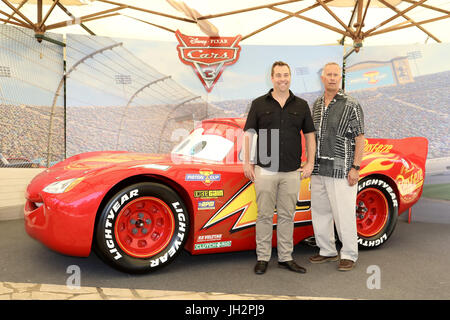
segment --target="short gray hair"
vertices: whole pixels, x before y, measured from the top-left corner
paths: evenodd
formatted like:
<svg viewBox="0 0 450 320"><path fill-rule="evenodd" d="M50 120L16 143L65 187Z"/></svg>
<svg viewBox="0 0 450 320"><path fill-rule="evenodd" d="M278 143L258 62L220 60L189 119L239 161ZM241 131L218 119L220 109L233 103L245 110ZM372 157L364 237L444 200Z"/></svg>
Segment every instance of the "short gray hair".
<svg viewBox="0 0 450 320"><path fill-rule="evenodd" d="M327 63L326 63L324 67L322 69L321 75L324 76L324 71L327 66L334 65L338 66L342 74L342 70L341 66L337 63L335 62L329 62Z"/></svg>

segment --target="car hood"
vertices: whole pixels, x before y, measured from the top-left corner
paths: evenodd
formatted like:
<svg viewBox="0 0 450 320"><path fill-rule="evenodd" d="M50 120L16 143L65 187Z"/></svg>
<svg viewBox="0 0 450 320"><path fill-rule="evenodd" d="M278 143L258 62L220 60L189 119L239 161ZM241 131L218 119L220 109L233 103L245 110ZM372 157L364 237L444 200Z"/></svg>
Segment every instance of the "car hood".
<svg viewBox="0 0 450 320"><path fill-rule="evenodd" d="M91 172L101 170L115 166L124 167L131 167L139 165L151 164L170 165L173 163L170 154L151 154L116 151L105 151L103 152L95 152L83 153L69 158L57 164L46 170L47 173L64 174L67 178L80 175L80 170L83 174L87 174Z"/></svg>
<svg viewBox="0 0 450 320"><path fill-rule="evenodd" d="M169 154L151 154L116 151L105 151L103 152L95 152L83 153L69 158L45 170L32 179L27 189L28 195L37 193L51 183L74 178L87 177L98 174L99 172L113 170L118 170L138 168L144 168L148 170L154 169L160 172L167 170L177 164L182 163L179 158L174 158Z"/></svg>

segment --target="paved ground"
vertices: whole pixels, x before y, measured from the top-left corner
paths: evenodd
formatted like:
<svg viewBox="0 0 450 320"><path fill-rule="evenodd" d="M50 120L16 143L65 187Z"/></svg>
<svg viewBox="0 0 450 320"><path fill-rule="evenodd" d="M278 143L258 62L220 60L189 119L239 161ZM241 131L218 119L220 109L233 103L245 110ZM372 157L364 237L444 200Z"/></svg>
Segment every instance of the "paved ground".
<svg viewBox="0 0 450 320"><path fill-rule="evenodd" d="M23 220L0 221L0 299L169 299L228 299L342 299L450 299L450 276L448 269L450 262L450 250L446 249L450 239L450 226L446 224L427 223L414 221L409 225L404 218L399 221L393 235L384 246L376 250L360 251L360 258L355 269L350 272L338 272L335 263L312 265L307 262L307 258L315 253L317 249L301 244L296 246L294 258L309 271L302 276L277 267L273 257L266 275L258 276L253 273L255 258L254 252L244 252L197 256L192 256L184 252L168 267L152 274L136 276L121 273L108 267L93 254L87 258L73 258L55 253L27 236L23 228ZM79 275L80 292L66 286L74 284L75 269Z"/></svg>
<svg viewBox="0 0 450 320"><path fill-rule="evenodd" d="M171 291L165 290L152 290L138 289L116 288L89 287L30 283L22 283L0 282L0 300L317 300L317 297L310 297L282 295L246 294L231 294L216 292ZM336 299L334 298L321 298L324 299Z"/></svg>

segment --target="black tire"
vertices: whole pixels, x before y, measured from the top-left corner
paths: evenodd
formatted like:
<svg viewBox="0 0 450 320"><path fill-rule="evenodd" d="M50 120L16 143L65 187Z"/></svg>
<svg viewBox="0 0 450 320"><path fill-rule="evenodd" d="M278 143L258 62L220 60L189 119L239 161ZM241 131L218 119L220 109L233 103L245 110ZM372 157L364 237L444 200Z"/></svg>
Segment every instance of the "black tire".
<svg viewBox="0 0 450 320"><path fill-rule="evenodd" d="M384 244L389 238L394 230L398 219L398 201L396 193L390 185L382 178L369 176L360 180L358 186L358 192L356 206L356 215L358 235L358 244L361 249L372 249L377 248Z"/></svg>
<svg viewBox="0 0 450 320"><path fill-rule="evenodd" d="M148 273L166 266L171 263L183 248L189 233L189 215L185 205L176 192L164 185L152 182L142 182L124 188L110 198L99 214L95 234L95 250L102 260L118 270L129 273Z"/></svg>

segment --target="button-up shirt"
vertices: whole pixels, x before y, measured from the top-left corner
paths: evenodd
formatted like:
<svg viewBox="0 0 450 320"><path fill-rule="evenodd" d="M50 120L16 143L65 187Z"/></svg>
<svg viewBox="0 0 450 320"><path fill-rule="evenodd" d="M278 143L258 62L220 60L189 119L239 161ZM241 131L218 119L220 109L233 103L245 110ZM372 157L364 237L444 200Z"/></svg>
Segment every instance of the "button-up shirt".
<svg viewBox="0 0 450 320"><path fill-rule="evenodd" d="M306 101L296 96L290 90L290 95L283 107L272 97L272 88L268 93L252 101L244 130L247 131L251 130L258 135L256 149L256 164L271 171L287 172L296 170L300 167L302 151L301 136L301 130L305 134L315 131L310 110Z"/></svg>
<svg viewBox="0 0 450 320"><path fill-rule="evenodd" d="M327 176L335 178L346 178L350 170L354 160L355 138L364 133L364 120L363 111L357 100L340 90L326 108L325 104L324 94L316 100L313 106L313 119L316 130L316 136L317 148L314 169L312 174Z"/></svg>

